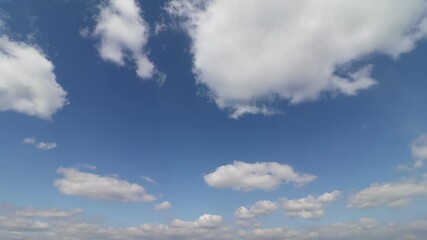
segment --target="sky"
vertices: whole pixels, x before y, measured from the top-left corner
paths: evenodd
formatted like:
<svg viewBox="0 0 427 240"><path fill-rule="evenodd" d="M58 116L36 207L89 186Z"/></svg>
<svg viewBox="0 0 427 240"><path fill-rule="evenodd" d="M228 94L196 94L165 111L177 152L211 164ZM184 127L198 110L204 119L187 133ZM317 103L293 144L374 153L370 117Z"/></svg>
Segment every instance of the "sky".
<svg viewBox="0 0 427 240"><path fill-rule="evenodd" d="M0 0L0 239L51 240L206 240L361 240L423 240L427 234L427 110L427 67L427 0L342 1L281 0Z"/></svg>

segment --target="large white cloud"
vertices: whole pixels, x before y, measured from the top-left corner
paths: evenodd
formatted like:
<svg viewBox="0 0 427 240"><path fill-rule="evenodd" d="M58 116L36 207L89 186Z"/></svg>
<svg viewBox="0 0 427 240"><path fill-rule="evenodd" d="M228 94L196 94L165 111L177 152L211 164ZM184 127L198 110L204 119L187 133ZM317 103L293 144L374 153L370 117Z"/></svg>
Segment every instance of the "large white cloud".
<svg viewBox="0 0 427 240"><path fill-rule="evenodd" d="M409 0L404 3L399 0L351 1L331 0L318 1L308 0L171 0L166 7L169 14L180 19L192 40L191 50L194 56L194 69L199 83L208 87L211 96L219 107L231 111L231 117L237 117L246 113L260 113L269 114L275 111L269 108L269 103L278 99L288 101L293 104L316 100L325 94L332 95L341 94L347 96L355 95L360 91L371 87L377 83L371 76L372 65L367 64L357 68L351 65L354 61L363 60L373 54L384 54L394 58L413 49L418 41L425 37L427 32L426 10L427 2L423 0Z"/></svg>
<svg viewBox="0 0 427 240"><path fill-rule="evenodd" d="M340 195L340 191L334 191L329 193L325 193L317 197L315 197L310 195L304 198L292 200L285 199L281 201L282 206L285 210L285 215L292 217L297 217L307 219L318 219L324 216L324 205L336 201Z"/></svg>
<svg viewBox="0 0 427 240"><path fill-rule="evenodd" d="M63 88L57 83L54 71L54 66L37 46L15 41L0 33L0 111L13 111L45 119L49 119L67 103L67 94Z"/></svg>
<svg viewBox="0 0 427 240"><path fill-rule="evenodd" d="M102 59L116 64L123 67L129 61L133 63L136 67L136 74L143 79L150 79L157 73L160 78L164 78L163 74L159 73L152 62L148 59L146 46L149 35L149 26L143 19L140 6L136 0L105 0L99 7L100 11L96 19L96 26L93 32L94 36L99 39L98 51ZM162 82L164 79L160 79Z"/></svg>
<svg viewBox="0 0 427 240"><path fill-rule="evenodd" d="M114 176L101 176L91 173L82 172L74 168L65 168L61 167L56 171L64 176L62 177L64 178L56 180L54 184L62 194L84 197L94 199L120 201L128 202L149 201L154 201L156 197L147 193L143 186L135 183L131 183Z"/></svg>
<svg viewBox="0 0 427 240"><path fill-rule="evenodd" d="M291 166L274 162L266 162L248 163L236 161L231 164L218 167L215 171L204 176L204 180L209 186L219 188L230 188L239 191L251 191L256 189L271 190L278 188L284 183L292 183L298 186L304 185L316 179L316 176L309 174L296 172Z"/></svg>
<svg viewBox="0 0 427 240"><path fill-rule="evenodd" d="M363 208L367 208L385 205L389 207L400 207L406 205L413 199L419 197L427 197L427 174L422 179L416 179L404 180L397 182L393 182L381 184L374 184L350 196L349 201L348 207Z"/></svg>

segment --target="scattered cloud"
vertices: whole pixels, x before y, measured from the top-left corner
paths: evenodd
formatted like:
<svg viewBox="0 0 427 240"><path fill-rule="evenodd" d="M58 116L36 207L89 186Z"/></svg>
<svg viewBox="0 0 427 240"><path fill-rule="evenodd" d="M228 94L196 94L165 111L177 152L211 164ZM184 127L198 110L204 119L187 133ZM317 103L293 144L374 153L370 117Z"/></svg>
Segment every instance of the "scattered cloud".
<svg viewBox="0 0 427 240"><path fill-rule="evenodd" d="M101 58L106 61L111 62L120 66L125 66L129 61L136 66L136 74L143 79L151 79L155 74L162 83L165 79L165 75L157 71L156 67L148 58L148 51L146 47L149 35L149 27L142 17L142 12L140 4L134 0L104 0L99 7L100 12L96 19L96 25L93 31L92 35L99 40L98 50ZM82 36L89 34L84 28L80 32Z"/></svg>
<svg viewBox="0 0 427 240"><path fill-rule="evenodd" d="M172 0L164 7L171 17L173 23L178 22L188 33L192 40L191 50L193 55L193 64L198 83L210 89L209 95L221 109L228 110L232 117L237 118L245 114L271 114L275 110L270 106L278 100L284 100L294 104L316 100L326 95L354 96L378 83L372 76L373 66L367 62L372 54L383 54L395 59L402 54L412 51L420 40L424 39L427 33L427 2L422 0L408 0L403 6L399 0L382 0L371 2L329 0L325 1L294 0L288 1L269 0L265 1L251 0Z"/></svg>
<svg viewBox="0 0 427 240"><path fill-rule="evenodd" d="M393 182L381 184L376 183L350 196L349 200L348 207L357 208L368 208L380 206L384 205L392 208L405 206L413 199L419 197L423 197L427 196L427 175L420 179L416 179L402 180L397 182Z"/></svg>
<svg viewBox="0 0 427 240"><path fill-rule="evenodd" d="M297 186L302 186L316 179L316 176L309 174L295 172L291 166L274 162L266 162L248 163L236 161L231 164L218 167L215 171L204 176L204 180L209 186L219 188L230 188L239 191L251 191L256 189L267 190L271 190L276 189L282 185L282 183L292 183Z"/></svg>
<svg viewBox="0 0 427 240"><path fill-rule="evenodd" d="M67 92L57 83L54 71L54 65L47 58L41 49L36 46L11 40L7 36L0 34L0 111L13 111L49 120L56 112L64 107L67 103Z"/></svg>
<svg viewBox="0 0 427 240"><path fill-rule="evenodd" d="M155 205L154 209L158 211L168 210L172 209L172 204L170 202L166 201Z"/></svg>
<svg viewBox="0 0 427 240"><path fill-rule="evenodd" d="M304 198L293 200L286 200L288 199L281 200L281 204L285 211L285 215L292 217L297 217L307 219L318 219L323 217L325 204L333 202L337 200L341 193L338 191L334 191L329 193L325 193L317 197L312 196L310 195Z"/></svg>
<svg viewBox="0 0 427 240"><path fill-rule="evenodd" d="M54 142L36 142L38 141L34 138L25 138L23 141L24 144L32 145L36 147L37 149L42 150L51 150L57 147L57 144Z"/></svg>
<svg viewBox="0 0 427 240"><path fill-rule="evenodd" d="M60 167L57 171L58 173L63 175L63 178L55 181L54 185L58 188L60 192L67 195L78 196L93 199L119 201L128 202L151 201L157 200L155 196L148 194L143 186L135 183L130 183L115 176L100 176L95 174L83 172L75 168L66 168Z"/></svg>

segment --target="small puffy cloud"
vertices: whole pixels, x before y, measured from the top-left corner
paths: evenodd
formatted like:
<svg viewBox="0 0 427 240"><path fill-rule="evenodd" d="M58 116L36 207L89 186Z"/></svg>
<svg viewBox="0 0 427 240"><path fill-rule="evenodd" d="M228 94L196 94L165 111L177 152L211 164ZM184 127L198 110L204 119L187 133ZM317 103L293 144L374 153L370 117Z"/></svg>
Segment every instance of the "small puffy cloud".
<svg viewBox="0 0 427 240"><path fill-rule="evenodd" d="M278 205L276 203L266 200L262 200L264 201L258 201L253 205L249 207L240 207L234 212L234 216L241 220L250 219L254 218L261 215L268 215L274 212L278 209Z"/></svg>
<svg viewBox="0 0 427 240"><path fill-rule="evenodd" d="M282 207L285 209L285 215L292 217L297 217L307 219L318 219L324 216L324 205L336 201L340 195L340 191L334 191L329 193L325 193L317 197L309 195L308 197L299 199L291 200L284 199L281 202Z"/></svg>
<svg viewBox="0 0 427 240"><path fill-rule="evenodd" d="M266 162L248 163L236 161L231 164L218 167L215 171L204 176L204 180L209 186L219 188L230 188L239 191L251 191L256 189L269 190L277 189L279 187L284 183L292 183L297 186L302 186L316 179L316 176L309 174L296 172L291 166L274 162Z"/></svg>
<svg viewBox="0 0 427 240"><path fill-rule="evenodd" d="M0 111L13 111L45 119L51 119L53 115L67 104L66 91L57 83L54 71L54 66L37 46L30 45L25 43L14 41L5 36L0 34Z"/></svg>
<svg viewBox="0 0 427 240"><path fill-rule="evenodd" d="M172 209L172 204L170 202L166 201L155 205L154 208L155 210L159 211L168 210Z"/></svg>
<svg viewBox="0 0 427 240"><path fill-rule="evenodd" d="M381 54L396 59L402 54L412 51L418 42L427 36L427 2L422 0L407 0L403 6L401 0L381 0L370 2L330 0L322 1L298 0L283 1L277 0L170 0L165 9L172 17L174 23L178 20L192 39L191 51L193 55L193 65L198 83L209 89L209 95L221 109L225 109L231 112L231 116L236 118L245 114L272 114L271 104L279 100L284 100L294 104L316 100L326 95L335 95L352 96L375 85L377 81L372 77L372 65L367 63L370 55ZM363 64L352 64L359 61Z"/></svg>
<svg viewBox="0 0 427 240"><path fill-rule="evenodd" d="M96 19L96 25L93 31L93 36L99 40L98 50L101 58L106 61L111 62L120 66L124 66L128 61L135 65L136 69L136 74L143 79L149 79L158 74L160 81L164 81L164 75L158 72L152 62L148 59L146 46L149 35L149 27L142 17L142 12L139 3L134 0L104 0L99 7L100 12ZM84 36L89 34L84 27L79 33Z"/></svg>
<svg viewBox="0 0 427 240"><path fill-rule="evenodd" d="M406 205L414 198L427 196L427 178L425 175L422 179L410 180L402 180L398 182L393 182L381 184L376 183L350 196L349 200L348 207L359 208L368 208L375 207L383 205L390 207L401 207Z"/></svg>
<svg viewBox="0 0 427 240"><path fill-rule="evenodd" d="M32 145L36 147L37 149L42 150L51 150L57 147L57 144L54 142L39 142L34 138L25 138L23 141L24 144Z"/></svg>
<svg viewBox="0 0 427 240"><path fill-rule="evenodd" d="M84 197L92 199L107 200L129 202L150 201L154 201L156 197L147 193L143 186L135 183L131 183L114 176L100 176L95 174L83 172L74 168L66 168L60 167L57 171L58 173L63 175L63 178L55 181L54 185L58 188L61 193L68 195Z"/></svg>

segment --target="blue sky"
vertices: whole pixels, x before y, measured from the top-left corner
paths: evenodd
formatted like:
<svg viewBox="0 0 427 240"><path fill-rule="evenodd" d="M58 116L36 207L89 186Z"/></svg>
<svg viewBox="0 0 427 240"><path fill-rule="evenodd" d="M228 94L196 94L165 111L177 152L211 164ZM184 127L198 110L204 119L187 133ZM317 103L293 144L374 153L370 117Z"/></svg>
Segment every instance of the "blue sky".
<svg viewBox="0 0 427 240"><path fill-rule="evenodd" d="M68 1L62 0L0 1L0 239L326 239L424 239L427 227L427 183L424 164L427 159L426 67L427 1L411 0L405 6L399 1L380 1L371 4L358 1L287 1L199 0L176 1L124 0Z"/></svg>

